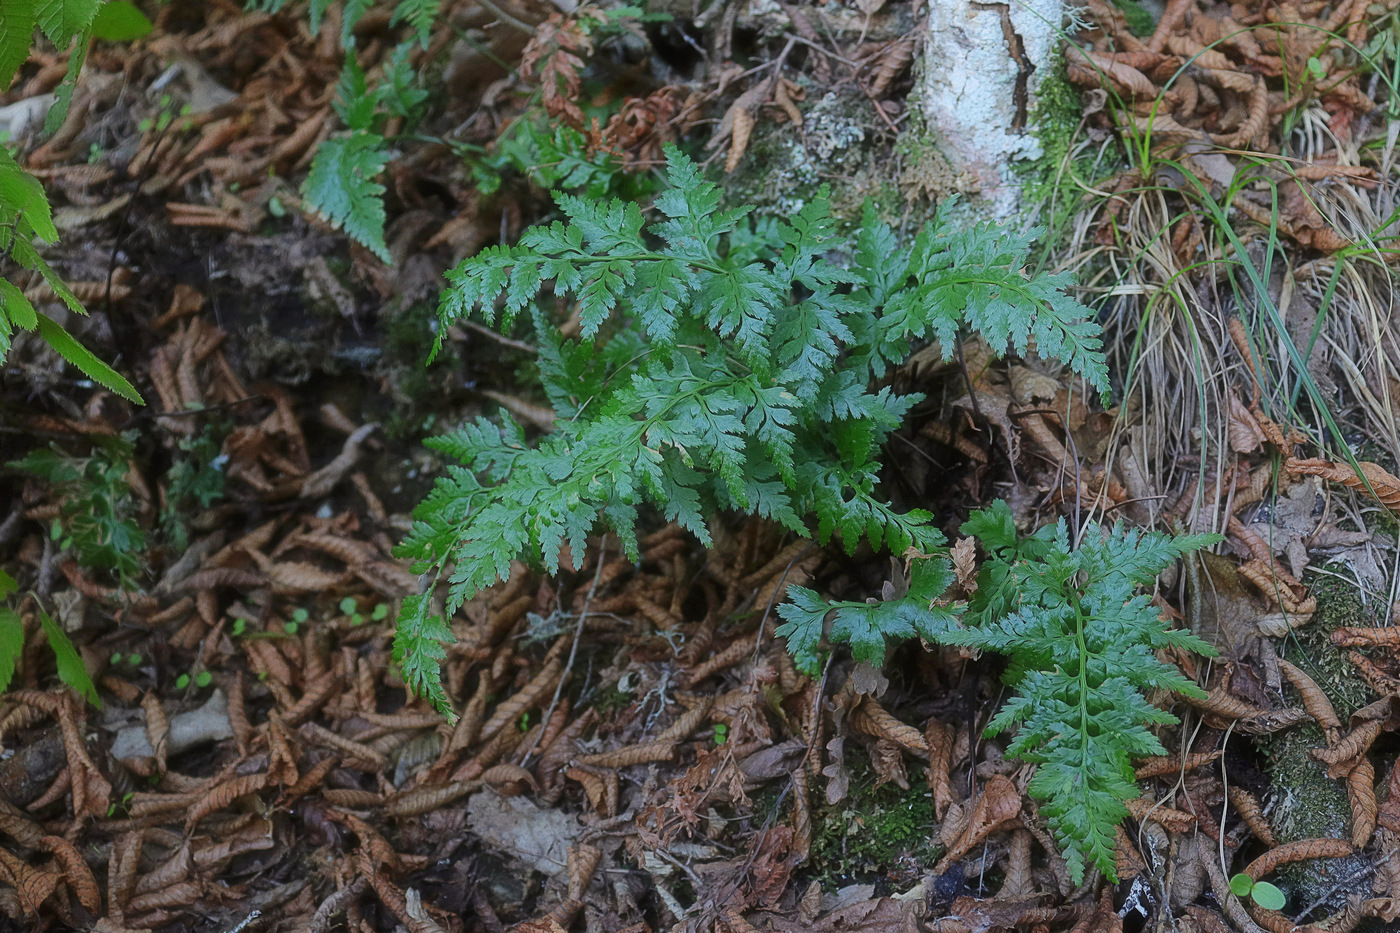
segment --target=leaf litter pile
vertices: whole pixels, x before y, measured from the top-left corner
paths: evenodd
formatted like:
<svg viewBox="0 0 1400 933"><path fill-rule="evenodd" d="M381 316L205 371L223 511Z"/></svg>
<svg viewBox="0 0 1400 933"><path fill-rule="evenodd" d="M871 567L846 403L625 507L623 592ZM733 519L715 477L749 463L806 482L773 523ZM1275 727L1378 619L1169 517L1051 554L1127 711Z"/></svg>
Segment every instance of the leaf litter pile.
<svg viewBox="0 0 1400 933"><path fill-rule="evenodd" d="M889 145L905 127L922 11L878 2L711 13L699 68L684 30L631 19L606 42L594 34L610 14L586 6L567 14L528 3L444 4L448 29L412 55L449 98L433 132L409 139L383 179L390 214L382 251L335 233L299 199L314 149L340 130L334 97L343 67L336 5L312 33L301 13L246 12L236 3L164 6L148 40L92 50L64 125L20 152L53 194L65 243L53 260L95 313L85 337L138 376L147 410L69 379L41 345L16 341L0 402L7 462L0 559L22 586L10 599L24 628L18 666L0 705L0 928L105 930L717 931L1382 929L1400 919L1400 648L1385 599L1373 594L1343 621L1330 613L1339 566L1383 594L1400 488L1383 443L1356 468L1313 447L1265 377L1258 341L1238 316L1220 322L1217 419L1230 457L1208 465L1123 427L1141 412L1097 409L1043 366L998 363L971 341L954 367L922 359L896 378L939 402L893 442L909 454L887 480L897 501L956 517L1000 496L1027 527L1097 513L1175 529L1217 521L1230 553L1189 559L1155 597L1159 608L1220 648L1219 662L1168 657L1207 691L1205 700L1155 697L1184 721L1159 735L1169 755L1136 762L1143 793L1116 838L1117 884L1092 871L1077 885L1026 788L1034 771L981 732L1003 699L999 664L953 648L904 647L881 672L838 655L820 679L800 675L774 631L786 589L803 585L853 601L896 598L907 584L900 563L838 558L763 521L725 526L708 553L676 526L657 526L634 564L606 536L593 541L579 571L548 579L521 567L454 617L443 678L459 716L451 723L406 693L392 657L392 618L420 581L394 555L425 459L389 469L417 439L388 423L408 410L401 373L364 352L388 333L374 309L399 296L427 320L442 269L545 215L554 184L622 194L657 164L663 143L701 139L724 172L740 172L762 134L808 139L819 100L849 100L866 137ZM1290 244L1295 294L1369 235L1393 165L1354 160L1358 142L1385 135L1385 88L1357 73L1347 49L1381 49L1388 10L1372 3L1206 6L1172 0L1152 31L1098 2L1064 69L1084 93L1089 138L1139 140L1215 194L1288 132L1329 140L1307 164L1267 163L1273 184L1242 191L1231 215L1276 231ZM430 375L452 417L498 404L543 432L553 418L492 363L530 346L456 327L466 379ZM1118 171L1076 217L1079 241L1105 258L1132 251L1142 191L1164 183L1140 167ZM11 126L66 74L66 56L37 50L6 100ZM1219 250L1220 234L1187 210L1164 226L1178 268ZM360 65L374 75L393 66L390 15L374 10L354 25ZM1395 379L1381 364L1340 382L1366 406ZM954 545L959 599L975 590L979 555L969 539ZM1285 913L1262 906L1238 875L1297 891ZM1274 769L1293 740L1316 791ZM298 330L297 296L312 296L334 319ZM535 107L559 130L521 143ZM288 348L321 339L337 349L329 362ZM600 94L620 103L606 121L587 116ZM1335 799L1333 823L1295 818ZM258 316L288 318L258 342Z"/></svg>

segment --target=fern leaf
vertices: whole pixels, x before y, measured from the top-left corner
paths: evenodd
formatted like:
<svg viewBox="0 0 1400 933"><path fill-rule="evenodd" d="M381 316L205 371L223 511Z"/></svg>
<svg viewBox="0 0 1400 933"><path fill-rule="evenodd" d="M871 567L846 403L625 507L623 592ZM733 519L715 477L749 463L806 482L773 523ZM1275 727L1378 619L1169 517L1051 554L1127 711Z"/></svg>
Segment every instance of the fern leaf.
<svg viewBox="0 0 1400 933"><path fill-rule="evenodd" d="M402 22L407 23L416 31L420 44L426 49L430 40L431 28L439 13L442 0L401 0L395 10L391 22L395 24Z"/></svg>
<svg viewBox="0 0 1400 933"><path fill-rule="evenodd" d="M966 614L969 627L945 633L943 641L1007 654L1012 658L1005 677L1019 692L990 723L988 734L1019 727L1007 752L1040 765L1029 789L1037 798L1077 880L1091 864L1114 878L1114 828L1126 814L1123 802L1137 795L1131 758L1164 753L1147 725L1175 723L1175 717L1148 704L1142 691L1160 688L1198 696L1201 691L1153 653L1155 649L1172 646L1209 655L1214 651L1190 633L1167 629L1147 597L1134 593L1184 553L1219 540L1218 536L1169 536L1126 529L1120 524L1103 537L1090 536L1071 552L1063 520L1053 532L1017 541L1009 507L1002 502L971 517L962 532L978 534L992 557L980 573L978 591Z"/></svg>
<svg viewBox="0 0 1400 933"><path fill-rule="evenodd" d="M355 46L354 28L373 5L376 0L346 0L342 10L341 33L340 39L342 48L348 50Z"/></svg>
<svg viewBox="0 0 1400 933"><path fill-rule="evenodd" d="M822 643L849 644L856 659L879 666L884 663L887 639L905 639L918 636L930 641L939 641L955 624L959 612L954 608L932 607L932 602L944 593L954 578L950 563L944 559L917 558L910 561L908 590L902 597L864 602L827 602L812 590L801 587L789 587L789 600L778 607L779 615L786 621L775 630L778 636L785 638L797 669L814 677L820 675Z"/></svg>
<svg viewBox="0 0 1400 933"><path fill-rule="evenodd" d="M407 596L403 601L393 645L393 659L399 666L406 685L416 694L429 700L435 708L450 719L455 720L455 713L441 681L440 670L441 663L446 657L445 645L456 641L443 617L432 612L430 594Z"/></svg>
<svg viewBox="0 0 1400 933"><path fill-rule="evenodd" d="M384 237L386 217L383 199L384 187L373 180L385 169L390 157L382 137L365 131L356 131L351 134L327 139L317 149L309 174L301 189L307 204L330 223L344 231L387 264L391 259Z"/></svg>

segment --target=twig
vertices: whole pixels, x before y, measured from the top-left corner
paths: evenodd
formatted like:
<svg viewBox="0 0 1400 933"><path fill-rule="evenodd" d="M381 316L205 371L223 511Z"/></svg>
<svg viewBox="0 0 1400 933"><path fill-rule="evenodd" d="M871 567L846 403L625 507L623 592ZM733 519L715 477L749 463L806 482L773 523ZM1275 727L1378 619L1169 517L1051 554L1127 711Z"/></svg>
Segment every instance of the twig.
<svg viewBox="0 0 1400 933"><path fill-rule="evenodd" d="M478 5L492 13L501 21L524 33L533 36L536 31L534 27L518 19L505 11L490 0L474 0Z"/></svg>
<svg viewBox="0 0 1400 933"><path fill-rule="evenodd" d="M464 320L454 322L460 326L464 326L473 331L489 337L505 346L534 355L538 355L538 349L534 345L507 337L487 327L470 320Z"/></svg>
<svg viewBox="0 0 1400 933"><path fill-rule="evenodd" d="M805 45L823 54L830 59L840 62L855 70L863 69L864 65L846 58L800 35L786 34L786 38Z"/></svg>

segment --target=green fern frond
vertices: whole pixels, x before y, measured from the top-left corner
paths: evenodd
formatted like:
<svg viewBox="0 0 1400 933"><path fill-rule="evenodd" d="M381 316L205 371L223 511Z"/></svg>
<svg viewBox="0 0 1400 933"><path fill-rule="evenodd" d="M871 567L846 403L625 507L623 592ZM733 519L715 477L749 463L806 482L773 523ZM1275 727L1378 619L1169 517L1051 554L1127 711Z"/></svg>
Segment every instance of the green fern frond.
<svg viewBox="0 0 1400 933"><path fill-rule="evenodd" d="M1138 795L1131 762L1134 757L1166 754L1148 726L1176 723L1174 716L1147 703L1143 691L1159 689L1199 696L1198 688L1154 654L1158 649L1176 648L1213 656L1213 649L1188 632L1166 628L1155 605L1137 591L1183 554L1221 539L1215 535L1171 536L1126 529L1120 522L1106 535L1091 535L1072 550L1064 522L1027 540L1017 541L1008 506L1001 502L970 517L961 532L978 536L992 556L980 571L977 593L966 615L967 626L941 635L944 642L1007 654L1010 658L1006 679L1018 692L988 725L988 735L1018 727L1007 753L1039 765L1028 790L1043 803L1042 810L1062 847L1077 884L1089 864L1114 879L1114 828L1127 814L1123 802Z"/></svg>
<svg viewBox="0 0 1400 933"><path fill-rule="evenodd" d="M318 147L309 172L301 190L307 204L330 223L344 231L386 263L391 259L384 237L386 218L382 197L386 189L374 180L387 166L390 155L381 136L361 129L346 135L328 138Z"/></svg>

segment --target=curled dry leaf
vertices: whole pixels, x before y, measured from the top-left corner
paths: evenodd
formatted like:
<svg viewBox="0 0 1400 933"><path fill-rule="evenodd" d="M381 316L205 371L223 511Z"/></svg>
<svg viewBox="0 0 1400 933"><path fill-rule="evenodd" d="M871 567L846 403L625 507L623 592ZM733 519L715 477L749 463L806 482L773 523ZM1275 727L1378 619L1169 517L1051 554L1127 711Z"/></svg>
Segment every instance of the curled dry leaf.
<svg viewBox="0 0 1400 933"><path fill-rule="evenodd" d="M1341 858L1352 854L1353 849L1349 841L1333 838L1315 838L1286 843L1273 848L1253 861L1244 869L1244 873L1256 881L1269 874L1283 864L1317 858Z"/></svg>
<svg viewBox="0 0 1400 933"><path fill-rule="evenodd" d="M966 827L941 860L938 866L946 866L962 858L992 832L1018 817L1021 811L1021 796L1014 783L1004 775L994 775L985 785L973 808ZM935 875L942 872L937 865L934 870Z"/></svg>
<svg viewBox="0 0 1400 933"><path fill-rule="evenodd" d="M941 820L956 798L952 790L950 773L951 769L954 739L954 731L951 726L930 719L925 728L925 737L929 755L927 774L928 787L933 799L935 818Z"/></svg>
<svg viewBox="0 0 1400 933"><path fill-rule="evenodd" d="M676 745L670 742L654 741L579 757L576 763L603 768L622 768L645 763L673 760Z"/></svg>
<svg viewBox="0 0 1400 933"><path fill-rule="evenodd" d="M1166 776L1175 776L1218 760L1223 753L1219 751L1187 754L1184 759L1180 756L1157 756L1140 759L1134 774L1137 780Z"/></svg>
<svg viewBox="0 0 1400 933"><path fill-rule="evenodd" d="M976 548L974 539L970 537L965 537L957 540L951 549L950 554L956 575L957 583L966 593L970 594L975 592L977 588Z"/></svg>
<svg viewBox="0 0 1400 933"><path fill-rule="evenodd" d="M736 104L733 119L732 134L730 146L726 156L725 169L727 174L734 173L746 150L755 125L755 118L749 110Z"/></svg>
<svg viewBox="0 0 1400 933"><path fill-rule="evenodd" d="M1357 463L1361 476L1348 464L1333 462L1321 459L1306 459L1290 458L1285 462L1288 472L1297 474L1316 475L1333 482L1340 483L1374 498L1392 511L1400 514L1400 479L1373 462L1361 461Z"/></svg>
<svg viewBox="0 0 1400 933"><path fill-rule="evenodd" d="M1328 697L1308 674L1287 660L1280 659L1278 663L1281 671L1302 697L1303 706L1322 729L1329 743L1336 743L1342 736L1342 725Z"/></svg>
<svg viewBox="0 0 1400 933"><path fill-rule="evenodd" d="M522 714L533 707L554 689L555 682L563 671L563 663L556 657L529 681L522 689L500 704L483 726L479 735L480 740L490 739L509 723L516 722Z"/></svg>
<svg viewBox="0 0 1400 933"><path fill-rule="evenodd" d="M1340 646L1400 647L1400 627L1377 628L1373 627L1351 627L1343 626L1334 630L1330 637L1332 644Z"/></svg>
<svg viewBox="0 0 1400 933"><path fill-rule="evenodd" d="M186 826L191 827L205 816L222 810L238 798L261 790L268 785L268 775L263 773L235 777L215 787L200 798L191 808L186 818Z"/></svg>
<svg viewBox="0 0 1400 933"><path fill-rule="evenodd" d="M929 749L926 738L919 730L900 721L887 711L872 697L866 696L852 713L849 720L852 728L859 732L892 742L905 749L922 757L928 757Z"/></svg>
<svg viewBox="0 0 1400 933"><path fill-rule="evenodd" d="M1361 849L1367 845L1376 828L1379 809L1375 789L1375 772L1373 764L1363 755L1347 776L1348 794L1352 810L1352 828L1351 841L1354 848Z"/></svg>
<svg viewBox="0 0 1400 933"><path fill-rule="evenodd" d="M1228 799L1248 828L1259 841L1270 848L1277 846L1278 842L1267 820L1257 799L1246 789L1238 785L1231 784L1228 788Z"/></svg>
<svg viewBox="0 0 1400 933"><path fill-rule="evenodd" d="M1139 822L1153 821L1174 832L1187 832L1196 826L1197 820L1193 814L1167 806L1144 797L1140 797L1125 801L1125 805L1133 819Z"/></svg>
<svg viewBox="0 0 1400 933"><path fill-rule="evenodd" d="M93 915L98 916L102 915L101 895L92 871L76 848L64 838L55 836L44 836L38 842L40 846L51 853L62 870L62 876L82 906Z"/></svg>

